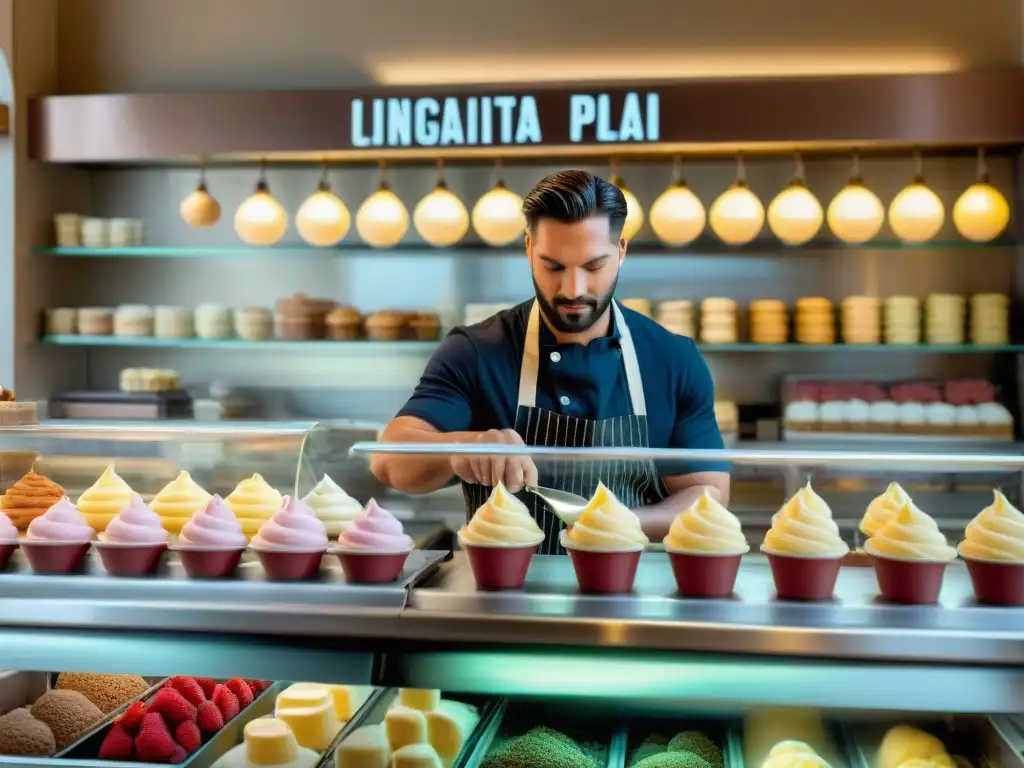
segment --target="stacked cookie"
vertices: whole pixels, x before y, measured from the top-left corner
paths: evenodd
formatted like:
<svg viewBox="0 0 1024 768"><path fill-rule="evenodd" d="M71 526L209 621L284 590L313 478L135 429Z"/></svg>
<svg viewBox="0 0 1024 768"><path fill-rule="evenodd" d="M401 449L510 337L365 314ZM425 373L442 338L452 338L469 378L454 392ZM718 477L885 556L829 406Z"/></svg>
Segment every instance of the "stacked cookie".
<svg viewBox="0 0 1024 768"><path fill-rule="evenodd" d="M622 306L632 310L649 318L653 317L652 306L650 300L643 298L627 298L618 301Z"/></svg>
<svg viewBox="0 0 1024 768"><path fill-rule="evenodd" d="M896 345L911 345L920 343L921 331L920 301L914 296L889 296L884 303L884 319L885 343Z"/></svg>
<svg viewBox="0 0 1024 768"><path fill-rule="evenodd" d="M752 302L749 306L749 326L750 340L757 344L785 344L788 339L788 311L784 302L777 299L760 299Z"/></svg>
<svg viewBox="0 0 1024 768"><path fill-rule="evenodd" d="M710 344L725 344L736 343L738 339L737 305L734 300L727 298L708 298L701 301L700 312L700 338L702 342Z"/></svg>
<svg viewBox="0 0 1024 768"><path fill-rule="evenodd" d="M693 302L688 300L663 301L658 305L657 316L658 323L671 332L679 335L691 337L695 337L694 308Z"/></svg>
<svg viewBox="0 0 1024 768"><path fill-rule="evenodd" d="M963 296L951 294L929 294L925 302L925 338L928 344L945 345L958 345L964 343L965 329L966 303Z"/></svg>
<svg viewBox="0 0 1024 768"><path fill-rule="evenodd" d="M858 344L865 345L878 344L881 339L880 303L877 298L868 296L850 296L843 300L841 307L841 329L843 342L849 344Z"/></svg>
<svg viewBox="0 0 1024 768"><path fill-rule="evenodd" d="M970 298L970 343L977 345L1000 345L1009 343L1009 297L1004 294L988 293L990 294L976 294Z"/></svg>
<svg viewBox="0 0 1024 768"><path fill-rule="evenodd" d="M816 345L826 345L835 343L835 316L833 306L828 299L820 297L804 297L797 300L796 305L795 334L797 343Z"/></svg>

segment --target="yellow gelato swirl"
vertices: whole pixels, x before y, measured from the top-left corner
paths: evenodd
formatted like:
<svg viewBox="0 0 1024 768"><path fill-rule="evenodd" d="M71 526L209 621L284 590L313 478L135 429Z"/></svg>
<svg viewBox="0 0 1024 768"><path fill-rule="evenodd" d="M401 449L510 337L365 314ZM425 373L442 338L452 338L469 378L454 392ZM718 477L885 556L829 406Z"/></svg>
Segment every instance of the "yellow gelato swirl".
<svg viewBox="0 0 1024 768"><path fill-rule="evenodd" d="M575 524L566 531L566 539L570 545L583 549L633 549L646 547L649 541L642 529L640 520L633 512L619 501L604 484L600 482L592 498L580 514Z"/></svg>
<svg viewBox="0 0 1024 768"><path fill-rule="evenodd" d="M967 526L964 540L959 546L959 552L964 556L972 559L1024 563L1024 514L1012 505L999 490L995 490L993 503L981 511Z"/></svg>
<svg viewBox="0 0 1024 768"><path fill-rule="evenodd" d="M873 499L869 504L859 526L860 531L868 537L875 536L884 524L895 518L902 506L911 501L910 497L897 482L891 482L884 493Z"/></svg>
<svg viewBox="0 0 1024 768"><path fill-rule="evenodd" d="M706 489L693 504L675 517L663 542L666 548L671 551L739 554L748 551L749 546L743 534L739 520L712 496Z"/></svg>
<svg viewBox="0 0 1024 768"><path fill-rule="evenodd" d="M950 561L956 557L956 550L950 546L933 519L915 506L912 502L907 502L900 510L895 518L883 526L879 532L865 542L865 551L870 554L901 559L929 561Z"/></svg>
<svg viewBox="0 0 1024 768"><path fill-rule="evenodd" d="M161 517L163 528L171 533L180 534L182 528L196 512L204 508L212 496L195 482L187 471L183 470L153 498L150 508Z"/></svg>
<svg viewBox="0 0 1024 768"><path fill-rule="evenodd" d="M809 482L799 491L773 516L772 525L765 537L762 549L776 554L802 556L843 556L849 551L849 547L842 539L827 503L813 490Z"/></svg>
<svg viewBox="0 0 1024 768"><path fill-rule="evenodd" d="M282 502L282 495L265 481L261 475L257 473L251 477L242 480L225 500L231 510L235 515L242 527L243 532L250 538L257 533L260 525L270 519L280 509Z"/></svg>
<svg viewBox="0 0 1024 768"><path fill-rule="evenodd" d="M94 484L81 494L77 503L78 509L86 518L90 526L98 532L102 532L116 515L131 502L134 491L115 471L112 463L104 471Z"/></svg>
<svg viewBox="0 0 1024 768"><path fill-rule="evenodd" d="M524 504L507 491L500 481L492 491L487 501L476 510L469 523L460 530L458 535L460 542L472 545L497 546L518 546L535 545L544 539L544 534Z"/></svg>

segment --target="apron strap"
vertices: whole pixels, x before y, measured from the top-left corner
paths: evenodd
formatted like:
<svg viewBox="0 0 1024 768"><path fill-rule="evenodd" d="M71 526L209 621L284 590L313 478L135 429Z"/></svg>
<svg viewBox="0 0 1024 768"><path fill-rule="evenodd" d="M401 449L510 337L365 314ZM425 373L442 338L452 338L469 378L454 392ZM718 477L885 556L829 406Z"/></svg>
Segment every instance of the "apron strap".
<svg viewBox="0 0 1024 768"><path fill-rule="evenodd" d="M537 382L539 374L539 340L541 319L539 305L535 299L532 304L527 325L520 373L518 405L532 408L536 407ZM620 333L620 343L629 392L634 416L647 416L646 404L641 375L637 357L631 334L617 303L613 299L611 306L615 323Z"/></svg>

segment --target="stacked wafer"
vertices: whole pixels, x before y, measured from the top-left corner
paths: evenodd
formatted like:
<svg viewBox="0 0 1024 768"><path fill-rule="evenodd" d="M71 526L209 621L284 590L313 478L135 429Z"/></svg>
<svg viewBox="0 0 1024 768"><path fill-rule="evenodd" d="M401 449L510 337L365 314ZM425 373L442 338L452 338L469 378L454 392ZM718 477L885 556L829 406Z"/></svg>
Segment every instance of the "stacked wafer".
<svg viewBox="0 0 1024 768"><path fill-rule="evenodd" d="M752 302L749 307L749 329L751 341L758 344L785 344L788 339L788 314L786 305L783 301L776 299L760 299Z"/></svg>
<svg viewBox="0 0 1024 768"><path fill-rule="evenodd" d="M965 329L966 303L963 296L951 294L936 294L928 294L925 303L925 337L928 344L956 345L964 343Z"/></svg>
<svg viewBox="0 0 1024 768"><path fill-rule="evenodd" d="M693 302L688 300L663 301L658 305L657 320L662 326L671 332L679 335L691 337L695 337L694 308Z"/></svg>
<svg viewBox="0 0 1024 768"><path fill-rule="evenodd" d="M973 295L970 300L970 343L977 345L1000 345L1009 343L1009 298L1006 294L989 293Z"/></svg>
<svg viewBox="0 0 1024 768"><path fill-rule="evenodd" d="M920 302L915 296L891 296L885 299L884 306L885 344L910 345L920 343L921 329Z"/></svg>
<svg viewBox="0 0 1024 768"><path fill-rule="evenodd" d="M822 345L833 344L835 340L835 315L832 303L828 299L820 297L804 297L798 299L796 303L795 336L798 343L805 344Z"/></svg>
<svg viewBox="0 0 1024 768"><path fill-rule="evenodd" d="M737 303L730 298L708 298L701 301L700 314L700 337L702 342L713 344L723 344L736 343L738 338Z"/></svg>
<svg viewBox="0 0 1024 768"><path fill-rule="evenodd" d="M642 298L627 298L620 301L621 305L627 308L637 312L649 318L653 316L651 303L648 299Z"/></svg>
<svg viewBox="0 0 1024 768"><path fill-rule="evenodd" d="M841 329L843 342L849 344L860 344L865 345L878 344L881 339L880 303L877 298L868 296L850 296L843 300L841 307Z"/></svg>

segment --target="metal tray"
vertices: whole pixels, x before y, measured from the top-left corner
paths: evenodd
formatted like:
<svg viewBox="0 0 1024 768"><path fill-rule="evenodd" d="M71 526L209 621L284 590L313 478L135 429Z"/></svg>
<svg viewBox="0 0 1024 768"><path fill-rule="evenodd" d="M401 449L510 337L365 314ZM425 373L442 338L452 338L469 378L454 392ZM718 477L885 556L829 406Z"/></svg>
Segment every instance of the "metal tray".
<svg viewBox="0 0 1024 768"><path fill-rule="evenodd" d="M605 768L621 768L625 762L625 730L604 710L594 709L592 713L599 727L592 722L583 726L584 714L581 709L590 713L586 702L574 702L571 716L564 705L552 701L524 700L519 701L503 701L489 723L485 726L483 718L479 727L480 733L476 742L464 751L466 757L456 762L454 768L478 768L484 765L488 753L496 740L504 736L519 735L538 725L548 725L579 741L601 742L606 740L599 737L600 733L611 734L606 741L607 753Z"/></svg>
<svg viewBox="0 0 1024 768"><path fill-rule="evenodd" d="M46 692L53 689L56 675L45 672L21 672L5 671L0 673L0 712L6 712L16 708L30 705ZM32 757L0 755L0 766L52 766L55 759L64 759L69 753L95 733L106 728L114 718L120 714L132 703L150 696L165 682L161 679L148 679L153 684L146 691L129 700L113 711L105 715L86 731L74 742L50 757Z"/></svg>
<svg viewBox="0 0 1024 768"><path fill-rule="evenodd" d="M916 718L912 715L892 715L884 720L844 721L841 726L851 751L851 768L874 768L876 752L885 733L892 725L906 724L928 731L942 740L951 755L961 755L966 758L977 768L1024 768L1024 755L1021 750L1024 742L1008 723L997 724L992 718L981 716L952 716L942 719L928 719Z"/></svg>
<svg viewBox="0 0 1024 768"><path fill-rule="evenodd" d="M397 688L380 688L360 709L341 731L324 755L316 768L333 768L335 750L352 732L363 726L382 723L389 708L394 704L399 692ZM472 763L467 762L468 757L473 754L481 734L491 724L504 701L498 698L476 697L465 697L459 696L456 700L474 705L480 714L480 719L473 731L467 738L460 754L452 764L452 768L461 768Z"/></svg>
<svg viewBox="0 0 1024 768"><path fill-rule="evenodd" d="M191 768L207 768L222 754L241 739L242 730L249 720L272 713L277 694L283 687L283 683L274 683L256 698L252 704L244 709L211 739L202 745L179 765ZM137 768L150 767L154 764L140 762L103 760L98 757L99 750L117 713L115 713L58 756L61 766L79 766L93 768ZM165 684L166 680L139 698L148 700Z"/></svg>
<svg viewBox="0 0 1024 768"><path fill-rule="evenodd" d="M670 737L675 734L688 730L698 730L714 740L722 750L725 768L743 768L744 764L741 735L741 723L735 720L680 717L670 718L633 718L621 729L619 737L623 747L620 751L622 761L616 764L620 768L628 768L628 760L633 749L637 747L644 737L653 733L659 733Z"/></svg>

